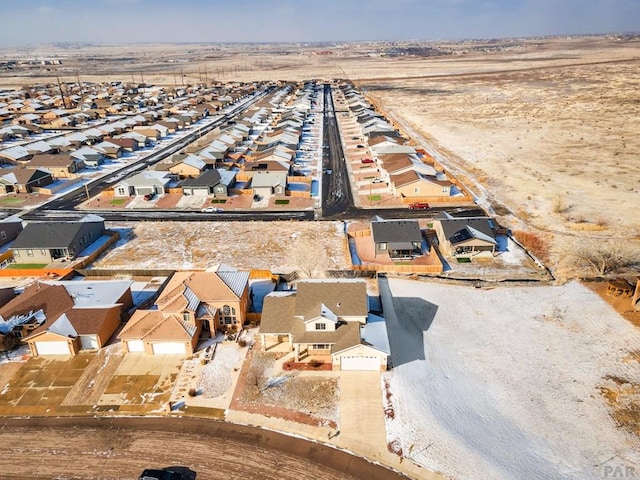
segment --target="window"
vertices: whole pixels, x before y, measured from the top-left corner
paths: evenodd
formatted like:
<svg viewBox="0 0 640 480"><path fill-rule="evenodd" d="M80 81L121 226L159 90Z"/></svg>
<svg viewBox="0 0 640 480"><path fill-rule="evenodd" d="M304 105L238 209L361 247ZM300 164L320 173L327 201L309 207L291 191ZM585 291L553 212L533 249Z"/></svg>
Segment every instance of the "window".
<svg viewBox="0 0 640 480"><path fill-rule="evenodd" d="M446 193L445 194L449 192L449 188L447 187L443 187L442 189L442 193Z"/></svg>
<svg viewBox="0 0 640 480"><path fill-rule="evenodd" d="M414 189L414 193L419 193L420 190L419 187L415 187Z"/></svg>
<svg viewBox="0 0 640 480"><path fill-rule="evenodd" d="M221 310L220 324L229 325L233 324L237 324L236 313L235 308L228 305L224 305Z"/></svg>
<svg viewBox="0 0 640 480"><path fill-rule="evenodd" d="M42 249L41 251L41 255L43 256L46 255L46 250Z"/></svg>
<svg viewBox="0 0 640 480"><path fill-rule="evenodd" d="M316 323L315 326L315 330L326 330L326 323Z"/></svg>
<svg viewBox="0 0 640 480"><path fill-rule="evenodd" d="M184 321L188 322L192 319L191 318L190 312L186 311L184 311L182 315Z"/></svg>
<svg viewBox="0 0 640 480"><path fill-rule="evenodd" d="M2 239L6 239L7 235L6 235L5 231L1 231L0 234L0 238Z"/></svg>
<svg viewBox="0 0 640 480"><path fill-rule="evenodd" d="M387 248L387 244L386 242L383 242L379 243L379 249L382 250L386 250Z"/></svg>
<svg viewBox="0 0 640 480"><path fill-rule="evenodd" d="M33 255L33 250L29 249L27 251L27 256L32 257Z"/></svg>
<svg viewBox="0 0 640 480"><path fill-rule="evenodd" d="M330 344L312 344L311 349L314 350L329 350L330 348Z"/></svg>

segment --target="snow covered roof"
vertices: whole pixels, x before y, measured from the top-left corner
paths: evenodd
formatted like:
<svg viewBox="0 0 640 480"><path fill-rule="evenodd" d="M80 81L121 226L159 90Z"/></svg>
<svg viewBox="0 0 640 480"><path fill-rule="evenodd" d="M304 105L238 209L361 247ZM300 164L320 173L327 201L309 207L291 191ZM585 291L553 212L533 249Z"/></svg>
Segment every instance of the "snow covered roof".
<svg viewBox="0 0 640 480"><path fill-rule="evenodd" d="M375 348L384 352L390 354L390 349L385 318L372 314L368 315L367 323L361 327L361 339Z"/></svg>
<svg viewBox="0 0 640 480"><path fill-rule="evenodd" d="M51 324L47 330L49 332L57 334L65 337L74 338L78 336L78 334L76 330L73 326L67 315L63 313L60 317Z"/></svg>
<svg viewBox="0 0 640 480"><path fill-rule="evenodd" d="M129 290L133 282L128 280L107 280L103 281L45 281L41 282L51 285L62 285L72 298L74 302L74 308L88 308L109 307L118 304L123 295Z"/></svg>

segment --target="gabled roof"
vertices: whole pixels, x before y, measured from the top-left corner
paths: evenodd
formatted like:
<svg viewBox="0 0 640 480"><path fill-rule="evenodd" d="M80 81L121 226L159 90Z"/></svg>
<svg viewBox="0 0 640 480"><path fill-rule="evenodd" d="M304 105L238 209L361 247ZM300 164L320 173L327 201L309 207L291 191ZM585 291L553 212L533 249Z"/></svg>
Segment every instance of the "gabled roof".
<svg viewBox="0 0 640 480"><path fill-rule="evenodd" d="M195 324L185 322L173 315L164 316L162 312L156 310L137 310L130 319L117 337L125 340L136 339L151 341L177 341L181 340L186 341L190 341L195 335L197 328Z"/></svg>
<svg viewBox="0 0 640 480"><path fill-rule="evenodd" d="M286 186L287 182L287 172L279 171L259 170L254 173L251 183L251 188L270 187L275 187L279 185Z"/></svg>
<svg viewBox="0 0 640 480"><path fill-rule="evenodd" d="M67 222L58 222L51 221L47 222L36 222L28 223L24 229L12 244L12 249L64 248L68 247L86 222L79 221ZM103 223L105 221L100 217L99 221Z"/></svg>
<svg viewBox="0 0 640 480"><path fill-rule="evenodd" d="M495 235L495 225L493 220L488 217L466 217L462 218L454 217L444 212L436 217L441 223L443 234L453 245L475 238L492 244L496 244Z"/></svg>
<svg viewBox="0 0 640 480"><path fill-rule="evenodd" d="M25 147L19 146L14 146L9 148L1 150L0 153L0 157L5 157L10 159L17 160L30 156L29 151Z"/></svg>
<svg viewBox="0 0 640 480"><path fill-rule="evenodd" d="M422 236L418 221L414 220L384 220L382 221L372 221L371 226L372 234L374 243L388 243L391 248L401 248L404 244L408 244L408 248L412 248L412 242L422 242Z"/></svg>
<svg viewBox="0 0 640 480"><path fill-rule="evenodd" d="M72 157L68 154L39 154L33 156L33 158L29 161L29 165L33 167L68 167L72 164L76 162L80 162L82 160Z"/></svg>
<svg viewBox="0 0 640 480"><path fill-rule="evenodd" d="M75 308L86 308L109 307L117 304L125 293L129 290L133 282L128 280L106 280L104 281L42 281L43 284L63 286L73 300Z"/></svg>
<svg viewBox="0 0 640 480"><path fill-rule="evenodd" d="M182 184L183 187L208 187L217 185L221 182L221 177L220 172L214 169L206 170L199 175L199 177L186 179Z"/></svg>
<svg viewBox="0 0 640 480"><path fill-rule="evenodd" d="M364 281L358 280L307 280L298 282L294 315L304 318L315 317L321 314L323 305L329 308L339 317L350 316L366 316L368 312L366 285Z"/></svg>

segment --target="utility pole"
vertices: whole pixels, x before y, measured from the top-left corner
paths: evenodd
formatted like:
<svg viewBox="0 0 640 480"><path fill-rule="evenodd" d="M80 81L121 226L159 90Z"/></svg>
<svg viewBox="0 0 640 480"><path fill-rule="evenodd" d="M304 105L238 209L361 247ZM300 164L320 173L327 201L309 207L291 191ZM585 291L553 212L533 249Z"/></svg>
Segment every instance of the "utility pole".
<svg viewBox="0 0 640 480"><path fill-rule="evenodd" d="M87 202L88 201L90 200L90 196L87 184L86 182L84 185L87 198Z"/></svg>
<svg viewBox="0 0 640 480"><path fill-rule="evenodd" d="M57 73L56 72L56 76L60 92L63 104L63 108L67 108L66 106L66 102L60 79Z"/></svg>

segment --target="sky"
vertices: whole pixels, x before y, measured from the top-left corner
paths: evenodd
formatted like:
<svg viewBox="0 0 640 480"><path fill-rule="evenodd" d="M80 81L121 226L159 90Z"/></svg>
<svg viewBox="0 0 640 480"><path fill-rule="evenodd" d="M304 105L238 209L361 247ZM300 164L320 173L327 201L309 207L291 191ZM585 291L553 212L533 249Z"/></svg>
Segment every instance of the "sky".
<svg viewBox="0 0 640 480"><path fill-rule="evenodd" d="M600 33L640 32L640 0L276 0L0 0L0 46L15 46L59 42L133 43L144 42L305 42L387 40L444 40Z"/></svg>

